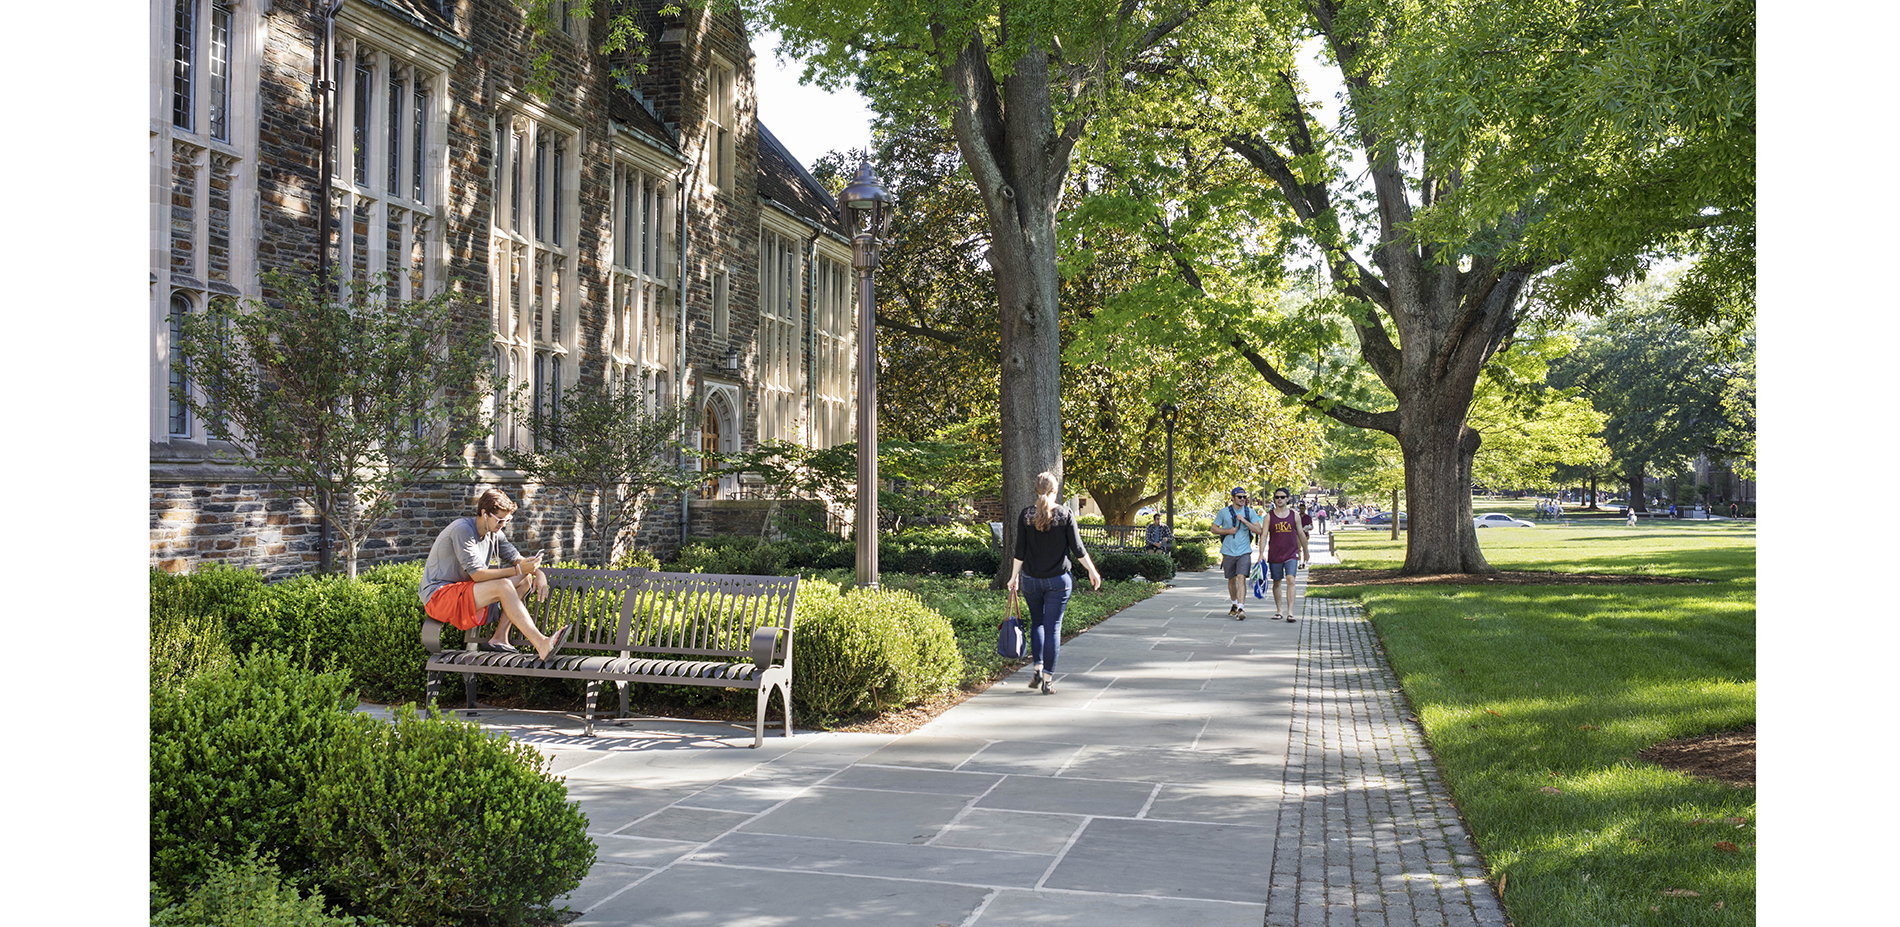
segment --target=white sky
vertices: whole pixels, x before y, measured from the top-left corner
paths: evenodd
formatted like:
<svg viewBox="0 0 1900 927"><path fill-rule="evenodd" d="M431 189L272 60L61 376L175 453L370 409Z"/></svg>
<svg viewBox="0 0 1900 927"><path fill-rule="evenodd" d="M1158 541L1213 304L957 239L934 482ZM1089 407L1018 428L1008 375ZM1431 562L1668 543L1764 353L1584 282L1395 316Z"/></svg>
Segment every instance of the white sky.
<svg viewBox="0 0 1900 927"><path fill-rule="evenodd" d="M760 119L807 170L821 156L833 150L869 147L872 113L861 96L848 88L833 95L815 86L801 86L798 81L804 64L788 59L781 67L776 51L779 40L776 32L763 32L754 37L752 46L756 55L755 74Z"/></svg>

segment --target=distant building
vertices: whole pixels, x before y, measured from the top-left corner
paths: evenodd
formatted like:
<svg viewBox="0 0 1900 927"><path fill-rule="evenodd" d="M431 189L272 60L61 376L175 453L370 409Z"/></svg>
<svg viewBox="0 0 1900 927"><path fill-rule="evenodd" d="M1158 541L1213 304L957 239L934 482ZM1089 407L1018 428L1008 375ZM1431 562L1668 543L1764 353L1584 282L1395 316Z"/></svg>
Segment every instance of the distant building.
<svg viewBox="0 0 1900 927"><path fill-rule="evenodd" d="M731 452L770 438L820 447L853 440L855 319L850 247L831 198L758 121L750 44L737 15L718 5L688 6L680 17L646 14L651 54L625 90L597 48L599 26L558 8L552 52L558 85L546 100L530 94L526 23L513 0L346 0L336 14L330 240L319 241L320 137L314 63L324 40L324 0L154 0L151 10L151 563L170 571L218 561L280 575L309 571L318 560L318 521L305 505L286 501L256 473L227 461L170 389L190 385L171 343L182 318L217 302L257 296L264 270L314 274L322 247L339 275L358 281L387 270L398 299L452 289L467 323L490 331L495 368L545 410L567 386L582 380L638 381L654 406L687 398L698 412L698 445ZM478 482L425 486L363 549L363 563L424 556L436 532L484 487L498 484L531 504L517 533L559 552L579 549L578 528L531 506L533 493L507 465L507 449L533 439L531 422L504 417L476 451ZM733 495L736 486L710 483L692 494L649 499L636 526L636 545L670 552L688 529L683 508Z"/></svg>

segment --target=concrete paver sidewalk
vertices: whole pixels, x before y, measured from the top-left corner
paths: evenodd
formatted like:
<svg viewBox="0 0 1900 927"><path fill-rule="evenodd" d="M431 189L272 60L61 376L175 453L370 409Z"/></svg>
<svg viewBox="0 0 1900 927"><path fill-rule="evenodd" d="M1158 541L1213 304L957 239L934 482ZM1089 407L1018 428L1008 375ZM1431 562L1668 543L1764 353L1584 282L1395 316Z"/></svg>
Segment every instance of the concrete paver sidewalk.
<svg viewBox="0 0 1900 927"><path fill-rule="evenodd" d="M723 724L644 719L598 725L600 736L582 739L570 717L482 709L474 719L543 750L588 816L599 859L581 887L563 900L585 925L797 925L848 922L965 927L1028 923L1124 927L1143 925L1502 925L1506 922L1416 728L1406 724L1397 685L1354 606L1303 597L1301 621L1265 621L1269 598L1248 621L1230 620L1219 574L1182 573L1171 587L1062 645L1054 695L1026 690L1025 669L907 735L801 732L750 750L750 730Z"/></svg>

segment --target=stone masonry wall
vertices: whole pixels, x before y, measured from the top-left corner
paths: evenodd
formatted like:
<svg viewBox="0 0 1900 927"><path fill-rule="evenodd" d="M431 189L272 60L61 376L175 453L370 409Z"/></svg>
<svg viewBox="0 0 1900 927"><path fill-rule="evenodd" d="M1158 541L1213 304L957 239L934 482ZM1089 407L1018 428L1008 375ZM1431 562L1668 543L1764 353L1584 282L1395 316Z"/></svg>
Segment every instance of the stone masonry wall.
<svg viewBox="0 0 1900 927"><path fill-rule="evenodd" d="M319 523L312 506L286 497L267 481L152 482L150 489L150 564L167 572L181 572L212 564L255 569L270 579L315 572L319 563ZM474 499L489 487L499 487L521 506L509 530L510 540L525 553L546 549L555 561L587 559L590 563L595 551L576 513L532 488L504 481L461 484L423 484L400 500L394 513L359 548L359 571L386 562L401 562L426 558L437 534L454 519L474 512ZM633 528L632 545L665 560L676 554L680 541L679 498L668 492L647 500ZM344 555L333 545L332 565L340 572ZM628 549L623 542L614 552L617 557Z"/></svg>

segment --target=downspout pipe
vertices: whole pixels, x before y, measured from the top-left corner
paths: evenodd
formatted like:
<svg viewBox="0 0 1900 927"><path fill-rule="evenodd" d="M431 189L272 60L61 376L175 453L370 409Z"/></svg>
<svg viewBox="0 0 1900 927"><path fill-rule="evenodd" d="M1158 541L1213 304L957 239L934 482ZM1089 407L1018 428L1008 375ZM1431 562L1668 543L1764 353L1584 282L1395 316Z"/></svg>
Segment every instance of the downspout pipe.
<svg viewBox="0 0 1900 927"><path fill-rule="evenodd" d="M675 401L684 403L686 394L685 344L687 335L686 302L685 298L687 259L690 243L690 224L687 217L689 180L697 171L698 163L696 158L694 164L681 170L676 180L676 194L678 231L677 236L677 272L675 289L677 310L674 369L676 384ZM684 547L689 537L691 487L681 488L680 507L680 547ZM682 445L691 431L691 422L683 423L687 433L680 435Z"/></svg>
<svg viewBox="0 0 1900 927"><path fill-rule="evenodd" d="M329 72L335 57L335 18L346 0L322 0L315 0L323 20L313 70L313 90L317 98L317 114L320 143L318 193L315 205L318 218L318 244L317 291L328 294L331 274L329 244L331 224L330 206L332 165L330 155L334 130L335 80ZM319 526L319 573L331 573L331 522L323 510L317 512Z"/></svg>

